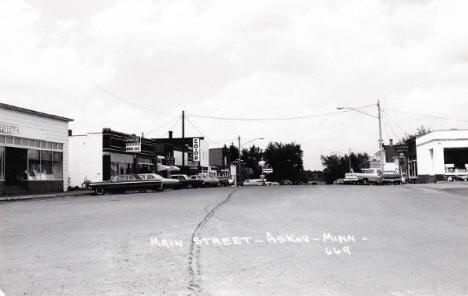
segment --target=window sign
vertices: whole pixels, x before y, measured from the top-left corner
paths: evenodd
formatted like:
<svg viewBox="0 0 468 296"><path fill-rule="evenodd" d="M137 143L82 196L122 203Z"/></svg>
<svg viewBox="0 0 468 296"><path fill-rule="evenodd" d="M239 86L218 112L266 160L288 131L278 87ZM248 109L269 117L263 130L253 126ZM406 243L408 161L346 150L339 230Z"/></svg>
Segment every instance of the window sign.
<svg viewBox="0 0 468 296"><path fill-rule="evenodd" d="M193 138L193 147L192 145L193 151L193 161L195 162L199 162L200 160L200 139L198 138Z"/></svg>

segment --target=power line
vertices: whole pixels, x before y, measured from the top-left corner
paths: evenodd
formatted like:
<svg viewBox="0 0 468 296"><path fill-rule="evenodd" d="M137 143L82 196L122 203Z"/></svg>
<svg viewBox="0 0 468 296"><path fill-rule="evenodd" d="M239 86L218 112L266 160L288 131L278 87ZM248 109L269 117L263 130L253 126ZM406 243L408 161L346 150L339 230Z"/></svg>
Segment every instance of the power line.
<svg viewBox="0 0 468 296"><path fill-rule="evenodd" d="M214 142L213 139L210 138L197 127L194 124L187 116L186 118L187 122L199 133L211 142Z"/></svg>
<svg viewBox="0 0 468 296"><path fill-rule="evenodd" d="M396 122L398 121L393 120L392 116L391 118L388 112L385 112L385 117L399 129L404 136L406 133L406 131Z"/></svg>
<svg viewBox="0 0 468 296"><path fill-rule="evenodd" d="M286 117L281 117L259 118L254 118L232 117L218 116L210 115L190 114L186 115L191 117L211 119L217 120L232 121L282 121L297 120L313 118L318 118L322 117L331 116L347 112L354 111L370 107L376 104L370 104L372 105L367 105L360 107L354 108L351 110L345 109L347 110L342 110L336 111L320 114L315 114L298 116Z"/></svg>
<svg viewBox="0 0 468 296"><path fill-rule="evenodd" d="M96 88L118 100L130 105L132 105L134 107L144 111L150 111L156 113L162 114L168 116L174 115L163 111L157 110L152 109L147 106L142 106L133 102L106 89L101 86L97 85L95 85Z"/></svg>
<svg viewBox="0 0 468 296"><path fill-rule="evenodd" d="M311 115L298 116L292 117L287 117L279 118L281 117L273 118L249 118L229 117L213 116L209 115L187 114L187 116L189 116L199 118L213 119L217 120L232 121L279 121L296 120L312 118L324 117L346 112L349 112L349 110L345 110L341 111L338 111L321 114Z"/></svg>
<svg viewBox="0 0 468 296"><path fill-rule="evenodd" d="M445 120L455 121L464 122L468 123L468 120L464 120L455 118L452 118L444 116L435 115L418 113L412 112L404 111L393 109L387 109L387 110L395 112L401 113L418 116L425 117L430 117L438 119Z"/></svg>
<svg viewBox="0 0 468 296"><path fill-rule="evenodd" d="M397 140L401 139L395 131L388 120L387 115L386 117L386 113L384 113L385 116L383 118L384 125L389 128L393 135Z"/></svg>
<svg viewBox="0 0 468 296"><path fill-rule="evenodd" d="M169 120L171 121L168 121L163 124L158 126L150 131L144 134L150 134L156 131L169 124L174 122L174 120ZM174 124L168 129L170 130L176 125L179 119L180 118L176 117L176 120Z"/></svg>

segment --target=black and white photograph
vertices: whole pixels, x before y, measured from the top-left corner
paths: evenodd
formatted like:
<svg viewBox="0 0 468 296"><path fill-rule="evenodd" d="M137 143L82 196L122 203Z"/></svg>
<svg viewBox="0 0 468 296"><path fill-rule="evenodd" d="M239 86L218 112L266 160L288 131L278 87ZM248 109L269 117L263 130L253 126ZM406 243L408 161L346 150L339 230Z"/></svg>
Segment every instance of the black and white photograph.
<svg viewBox="0 0 468 296"><path fill-rule="evenodd" d="M462 0L215 0L0 0L0 296L291 296L468 296L468 1Z"/></svg>

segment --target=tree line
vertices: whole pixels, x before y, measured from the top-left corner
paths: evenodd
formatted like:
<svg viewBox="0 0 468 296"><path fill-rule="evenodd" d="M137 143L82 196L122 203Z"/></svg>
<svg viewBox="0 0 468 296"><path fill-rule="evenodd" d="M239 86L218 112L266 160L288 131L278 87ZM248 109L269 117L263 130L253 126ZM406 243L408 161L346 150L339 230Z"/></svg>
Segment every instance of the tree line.
<svg viewBox="0 0 468 296"><path fill-rule="evenodd" d="M283 180L289 180L294 183L298 183L302 182L304 178L303 159L303 151L300 144L292 142L293 143L270 142L265 149L261 149L260 147L253 145L247 148L243 148L241 151L241 159L244 166L250 168L252 172L246 177L251 178L259 178L262 173L262 169L258 163L264 160L266 167L273 169L273 172L267 175L267 180L279 182ZM231 161L236 161L239 157L239 149L232 143L228 148L225 144L224 148L228 150L228 156Z"/></svg>

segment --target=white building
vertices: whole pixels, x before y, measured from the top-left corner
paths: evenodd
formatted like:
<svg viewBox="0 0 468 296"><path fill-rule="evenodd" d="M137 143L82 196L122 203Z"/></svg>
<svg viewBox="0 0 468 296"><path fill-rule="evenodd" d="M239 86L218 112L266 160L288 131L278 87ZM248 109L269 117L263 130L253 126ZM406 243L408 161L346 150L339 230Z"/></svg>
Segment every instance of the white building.
<svg viewBox="0 0 468 296"><path fill-rule="evenodd" d="M0 103L0 195L67 191L68 187L68 124L72 119L67 118Z"/></svg>
<svg viewBox="0 0 468 296"><path fill-rule="evenodd" d="M443 180L450 178L455 179L465 179L468 175L468 130L450 129L452 130L437 130L416 138L417 162L418 182L433 182Z"/></svg>
<svg viewBox="0 0 468 296"><path fill-rule="evenodd" d="M103 181L103 136L102 132L94 132L80 135L73 135L69 136L70 148L69 152L70 156L70 187L81 187L85 180L96 182ZM130 162L134 162L132 158Z"/></svg>
<svg viewBox="0 0 468 296"><path fill-rule="evenodd" d="M171 169L173 166L165 166L160 163L165 156L157 154L157 145L153 140L104 128L101 132L94 132L78 135L70 135L69 139L70 143L70 187L81 187L86 180L93 182L108 180L113 176L118 175L144 173L152 173L159 172L163 169Z"/></svg>

